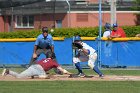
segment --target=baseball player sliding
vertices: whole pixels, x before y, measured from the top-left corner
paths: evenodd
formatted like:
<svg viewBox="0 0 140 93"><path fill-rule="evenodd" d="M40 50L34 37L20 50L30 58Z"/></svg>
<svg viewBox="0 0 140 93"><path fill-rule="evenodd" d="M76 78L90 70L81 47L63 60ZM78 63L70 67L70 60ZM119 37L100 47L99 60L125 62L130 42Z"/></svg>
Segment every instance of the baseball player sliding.
<svg viewBox="0 0 140 93"><path fill-rule="evenodd" d="M84 74L80 65L80 62L87 62L88 60L88 66L93 70L100 76L98 77L103 77L104 76L100 70L98 68L96 61L97 57L97 53L96 53L95 49L94 49L90 46L87 44L83 42L82 41L80 37L81 36L75 36L73 44L72 43L73 47L77 48L76 49L76 54L73 58L73 61L78 71L78 74L75 74L80 77L85 77L85 74Z"/></svg>
<svg viewBox="0 0 140 93"><path fill-rule="evenodd" d="M4 69L2 73L2 77L3 76L9 75L8 74L13 76L17 78L25 78L34 76L38 76L40 78L48 78L48 74L47 76L46 71L48 71L53 68L56 68L62 72L62 73L67 74L71 74L71 73L64 69L54 60L50 58L45 58L47 59L43 59L39 61L35 64L32 65L27 69L19 74L18 73L8 69Z"/></svg>

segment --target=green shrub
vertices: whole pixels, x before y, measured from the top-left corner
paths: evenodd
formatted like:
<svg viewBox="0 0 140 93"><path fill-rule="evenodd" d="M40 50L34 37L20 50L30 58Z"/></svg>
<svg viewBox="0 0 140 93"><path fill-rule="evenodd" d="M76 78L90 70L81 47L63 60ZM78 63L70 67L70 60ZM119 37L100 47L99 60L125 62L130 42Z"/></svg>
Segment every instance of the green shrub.
<svg viewBox="0 0 140 93"><path fill-rule="evenodd" d="M97 27L86 27L84 28L58 28L54 29L54 32L50 32L48 33L52 34L53 37L64 37L68 38L73 36L78 35L85 37L97 37L99 33L99 28ZM39 30L38 30L32 29L34 30L24 31L25 30L21 31L5 32L0 32L0 38L36 38L39 34L43 33ZM134 37L135 35L140 33L140 26L125 26L121 27L123 28L125 32L127 37ZM102 35L104 31L104 28L102 28Z"/></svg>
<svg viewBox="0 0 140 93"><path fill-rule="evenodd" d="M140 34L140 26L125 26L121 28L125 29L124 30L128 38L129 37L135 37L136 34Z"/></svg>

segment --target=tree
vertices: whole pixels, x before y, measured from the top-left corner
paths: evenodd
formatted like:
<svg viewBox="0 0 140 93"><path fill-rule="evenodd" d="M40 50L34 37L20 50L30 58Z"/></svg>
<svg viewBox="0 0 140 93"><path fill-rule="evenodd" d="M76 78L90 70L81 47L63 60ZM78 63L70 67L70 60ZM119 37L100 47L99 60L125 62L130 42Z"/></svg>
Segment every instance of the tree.
<svg viewBox="0 0 140 93"><path fill-rule="evenodd" d="M134 8L135 10L140 11L140 0L135 0L136 6Z"/></svg>
<svg viewBox="0 0 140 93"><path fill-rule="evenodd" d="M136 7L135 5L134 10L139 11L140 11L140 0L135 0L136 4ZM135 21L136 25L140 25L140 13L138 14L136 14L137 21L136 19Z"/></svg>

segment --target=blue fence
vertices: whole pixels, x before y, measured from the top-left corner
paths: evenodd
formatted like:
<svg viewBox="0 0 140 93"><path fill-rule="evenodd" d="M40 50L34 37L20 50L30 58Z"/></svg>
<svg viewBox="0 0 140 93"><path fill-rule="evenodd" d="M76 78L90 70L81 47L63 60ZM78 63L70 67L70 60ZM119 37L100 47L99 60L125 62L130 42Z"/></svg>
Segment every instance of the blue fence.
<svg viewBox="0 0 140 93"><path fill-rule="evenodd" d="M101 52L101 65L104 66L140 66L140 41L136 41L133 40L133 41L120 42L116 41L102 41ZM34 41L30 42L0 42L0 64L29 64L29 62L33 52ZM55 51L57 58L58 63L61 64L72 64L73 51L72 48L72 38L67 38L69 39L55 41ZM98 42L94 40L85 40L83 41L87 43L90 45L94 48L97 49ZM42 55L41 55L38 60L46 56Z"/></svg>
<svg viewBox="0 0 140 93"><path fill-rule="evenodd" d="M106 42L102 42L102 59L101 57L102 61L101 60L102 64L102 65L115 66L140 66L140 41L135 41L119 42L110 42L104 41Z"/></svg>

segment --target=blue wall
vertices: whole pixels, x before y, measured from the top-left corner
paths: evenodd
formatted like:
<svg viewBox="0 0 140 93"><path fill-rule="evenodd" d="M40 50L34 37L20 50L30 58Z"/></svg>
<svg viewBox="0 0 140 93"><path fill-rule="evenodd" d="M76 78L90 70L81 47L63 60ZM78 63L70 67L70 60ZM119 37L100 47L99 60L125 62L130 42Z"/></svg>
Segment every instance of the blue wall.
<svg viewBox="0 0 140 93"><path fill-rule="evenodd" d="M116 66L140 66L140 41L135 41L119 42L109 42L109 44L110 45L106 46L108 42L106 41L104 42L102 42L102 63L103 65Z"/></svg>
<svg viewBox="0 0 140 93"><path fill-rule="evenodd" d="M101 59L101 63L102 65L117 66L140 66L140 41L136 41L118 42L112 42L102 41L102 46ZM34 42L0 42L0 64L28 64L32 55L33 51ZM55 52L57 57L58 63L63 64L72 64L72 61L73 51L71 46L72 40L73 39L69 38L62 41L55 41ZM94 40L90 41L83 41L94 47L97 51L97 41L93 41ZM40 59L46 56L42 55L38 58Z"/></svg>

